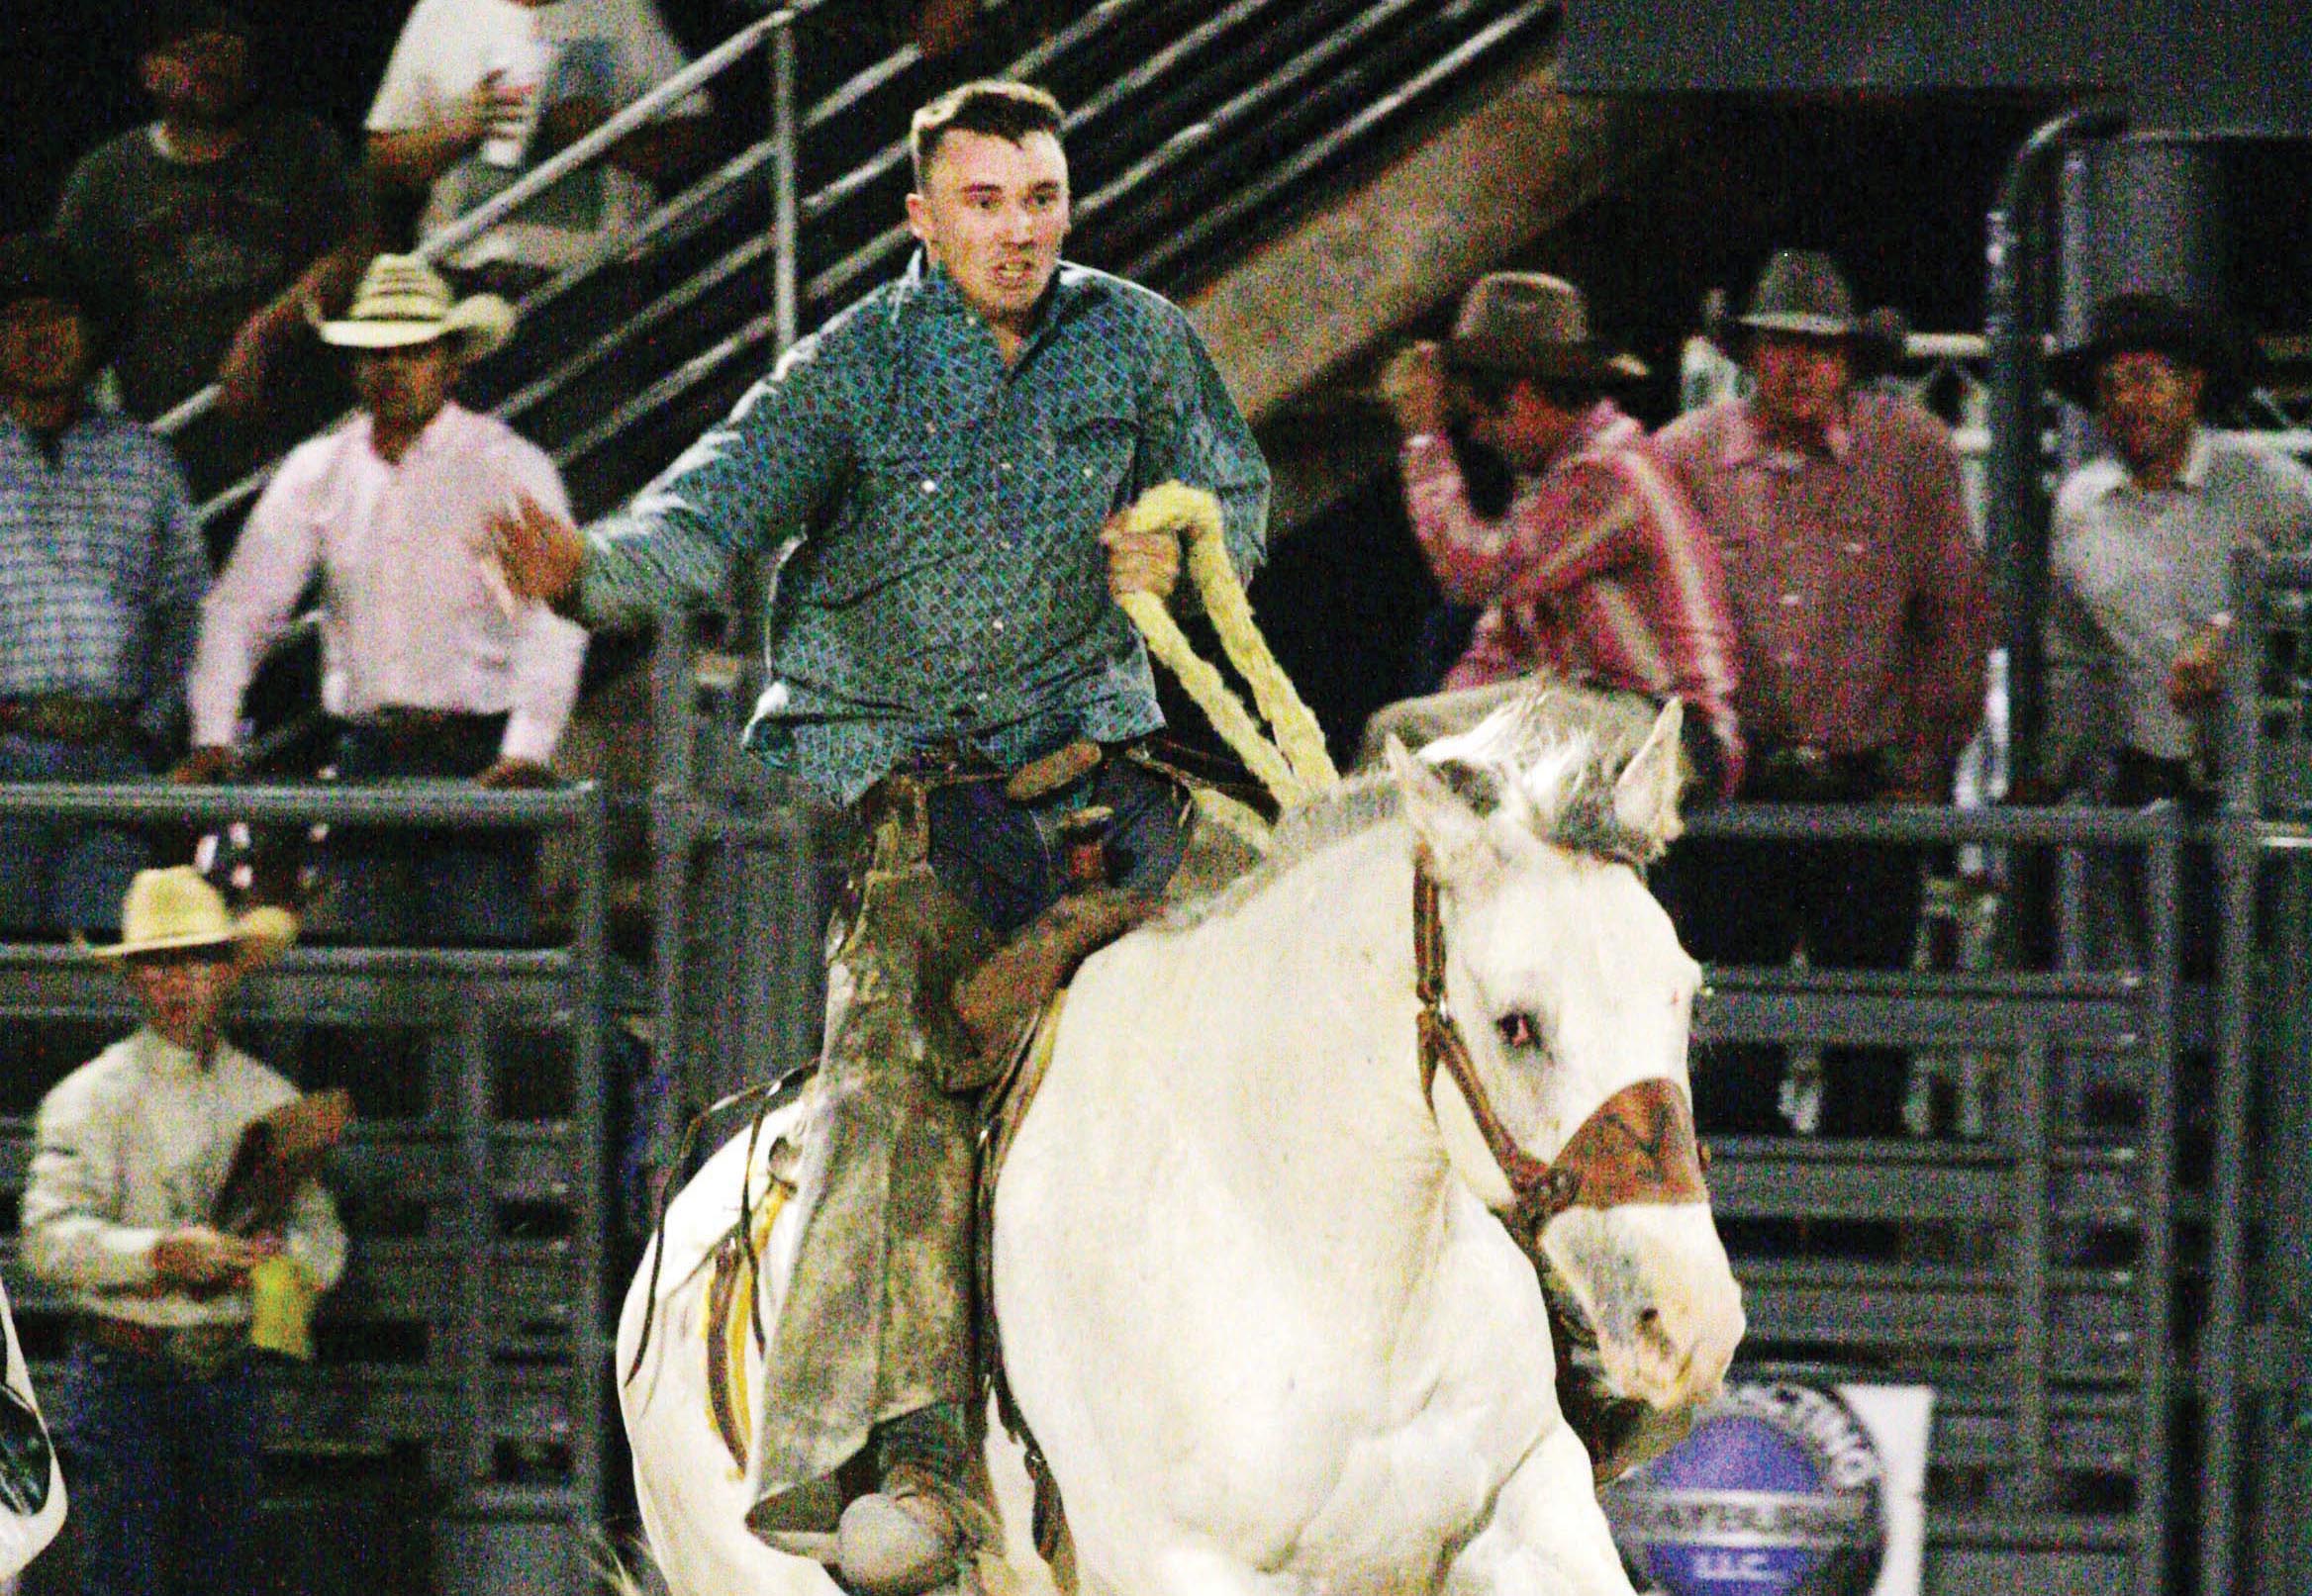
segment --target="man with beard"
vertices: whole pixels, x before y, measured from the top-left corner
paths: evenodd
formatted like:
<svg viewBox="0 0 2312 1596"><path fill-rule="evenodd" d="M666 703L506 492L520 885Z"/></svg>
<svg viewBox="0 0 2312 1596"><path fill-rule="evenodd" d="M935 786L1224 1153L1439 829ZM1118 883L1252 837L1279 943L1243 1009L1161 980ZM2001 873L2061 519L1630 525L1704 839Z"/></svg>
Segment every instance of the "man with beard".
<svg viewBox="0 0 2312 1596"><path fill-rule="evenodd" d="M2206 428L2199 420L2212 395L2237 385L2239 374L2222 329L2211 317L2159 294L2131 293L2108 298L2093 310L2087 339L2056 356L2050 375L2063 396L2094 412L2109 451L2072 472L2059 491L2051 542L2058 656L2080 667L2093 698L2072 719L2077 730L2110 734L2076 751L2110 758L2110 799L2126 805L2206 797L2211 777L2201 722L2220 689L2232 553L2246 545L2286 553L2312 544L2312 474L2284 454ZM2084 777L2083 757L2063 774Z"/></svg>
<svg viewBox="0 0 2312 1596"><path fill-rule="evenodd" d="M2051 738L2060 752L2048 762L2042 788L2090 787L2124 807L2169 798L2201 810L2213 805L2215 775L2207 724L2220 691L2230 618L2230 563L2234 551L2249 544L2283 553L2312 546L2312 474L2283 454L2206 428L2200 417L2216 396L2238 388L2242 372L2217 319L2160 294L2126 292L2095 306L2085 341L2057 355L2049 373L2059 393L2095 413L2109 452L2074 470L2059 491L2051 538ZM2186 971L2202 975L2212 953L2212 871L2187 863L2179 929Z"/></svg>
<svg viewBox="0 0 2312 1596"><path fill-rule="evenodd" d="M101 329L87 294L48 238L23 237L0 243L0 783L114 783L144 778L151 753L177 735L183 676L209 569L191 519L183 478L165 446L139 422L90 407L84 390L98 361ZM19 937L109 925L144 849L119 829L13 818L0 823L0 936Z"/></svg>
<svg viewBox="0 0 2312 1596"><path fill-rule="evenodd" d="M1147 655L1113 594L1171 594L1181 558L1175 530L1132 528L1118 512L1148 489L1173 478L1218 498L1229 555L1247 575L1263 552L1269 476L1248 428L1180 310L1145 289L1060 260L1071 209L1058 104L1020 83L979 82L958 88L915 113L908 220L923 249L905 273L806 339L659 483L589 538L532 506L500 525L512 585L550 600L574 593L589 616L614 621L721 600L735 561L760 554L778 562L767 620L769 678L747 743L768 764L854 807L874 845L830 988L819 1120L799 1198L811 1206L767 1361L754 1525L766 1534L825 1529L840 1503L835 1474L861 1454L879 1488L841 1508L837 1545L847 1589L916 1592L950 1580L979 1516L967 1499L975 1387L970 1244L976 1127L949 990L1002 938L1066 923L1064 832L1107 808L1114 885L1139 895L1160 892L1182 859L1188 812L1181 789L1133 748L1162 724Z"/></svg>
<svg viewBox="0 0 2312 1596"><path fill-rule="evenodd" d="M1740 322L1755 397L1726 400L1681 419L1658 437L1662 456L1689 493L1717 546L1737 628L1737 713L1750 750L1738 798L1761 803L1944 802L1958 758L1982 720L1990 612L1984 565L1962 497L1958 457L1947 428L1912 402L1854 387L1855 342L1864 330L1844 276L1825 254L1784 250L1769 263ZM1686 946L1707 963L1780 965L1801 948L1817 967L1900 969L1911 963L1923 879L1916 851L1850 844L1700 841L1674 851L1665 874ZM1825 1051L1824 1129L1835 1135L1898 1135L1906 1086L1904 1059L1883 1049L1839 1049ZM1779 1131L1779 1058L1772 1049L1734 1048L1695 1073L1697 1119L1717 1131Z"/></svg>
<svg viewBox="0 0 2312 1596"><path fill-rule="evenodd" d="M97 147L68 177L54 226L77 270L118 304L124 321L111 358L126 409L152 421L212 382L219 384L224 426L201 422L178 439L197 492L212 493L257 458L309 431L337 410L343 394L311 340L308 310L340 306L361 263L367 207L335 135L312 115L272 111L257 102L249 25L218 0L163 0L144 9L136 70L157 119Z"/></svg>
<svg viewBox="0 0 2312 1596"><path fill-rule="evenodd" d="M242 697L267 645L316 572L323 578L323 707L339 722L336 766L343 780L471 779L488 788L539 786L576 697L586 635L574 624L509 595L487 548L491 513L524 495L567 513L563 487L548 457L497 419L468 412L449 397L464 367L511 336L513 309L491 295L455 300L436 271L413 257L383 254L370 264L346 318L324 325L324 340L349 350L362 409L343 425L293 450L254 508L230 564L208 600L188 693L195 746L175 774L181 782L213 781L233 769ZM343 934L369 942L517 944L530 938L534 840L521 833L399 832L337 838L336 906Z"/></svg>

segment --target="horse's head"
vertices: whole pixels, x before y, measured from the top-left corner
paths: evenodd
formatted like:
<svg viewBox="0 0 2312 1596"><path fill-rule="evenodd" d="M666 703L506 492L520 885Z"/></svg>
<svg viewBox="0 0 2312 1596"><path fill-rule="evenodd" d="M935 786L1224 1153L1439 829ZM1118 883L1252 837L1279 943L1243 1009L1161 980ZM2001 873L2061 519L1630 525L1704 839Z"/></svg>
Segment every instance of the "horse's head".
<svg viewBox="0 0 2312 1596"><path fill-rule="evenodd" d="M1446 1000L1464 1051L1433 1083L1438 1117L1455 1168L1568 1287L1595 1334L1606 1380L1619 1394L1670 1407L1714 1394L1744 1330L1739 1290L1711 1221L1694 1145L1686 1061L1690 1010L1700 976L1637 870L1678 833L1679 706L1629 727L1568 718L1565 689L1550 689L1497 712L1473 732L1432 744L1416 759L1393 743L1389 755L1423 866L1437 887Z"/></svg>

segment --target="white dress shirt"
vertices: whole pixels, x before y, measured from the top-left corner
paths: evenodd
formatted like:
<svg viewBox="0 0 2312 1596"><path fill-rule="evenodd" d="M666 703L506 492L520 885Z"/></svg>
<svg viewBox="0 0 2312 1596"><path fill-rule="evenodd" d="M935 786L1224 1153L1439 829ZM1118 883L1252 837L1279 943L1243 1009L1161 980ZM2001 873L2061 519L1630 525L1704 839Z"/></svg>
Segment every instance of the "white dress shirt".
<svg viewBox="0 0 2312 1596"><path fill-rule="evenodd" d="M371 447L371 422L365 414L292 451L248 517L227 570L209 595L188 692L195 743L228 746L236 741L242 697L267 645L317 569L322 575L323 705L333 715L354 720L391 706L509 715L500 757L546 763L574 704L586 639L584 629L537 604L513 601L489 549L488 517L526 493L563 519L573 519L564 488L548 456L499 421L449 404L393 463Z"/></svg>
<svg viewBox="0 0 2312 1596"><path fill-rule="evenodd" d="M246 1286L199 1297L159 1288L150 1256L155 1241L185 1226L211 1223L236 1146L247 1124L299 1095L288 1080L229 1044L220 1044L208 1066L147 1027L113 1045L52 1087L40 1106L33 1164L21 1210L21 1255L32 1273L72 1290L85 1311L164 1329L246 1322L251 1313ZM308 1182L297 1194L282 1244L325 1289L338 1280L348 1246L331 1199L317 1183Z"/></svg>

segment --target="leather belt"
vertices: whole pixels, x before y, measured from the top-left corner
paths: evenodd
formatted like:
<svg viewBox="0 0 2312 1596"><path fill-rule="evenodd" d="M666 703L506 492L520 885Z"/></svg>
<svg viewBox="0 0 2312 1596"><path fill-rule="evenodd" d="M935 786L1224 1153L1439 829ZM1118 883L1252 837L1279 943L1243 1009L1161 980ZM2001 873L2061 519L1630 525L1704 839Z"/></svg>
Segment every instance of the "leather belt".
<svg viewBox="0 0 2312 1596"><path fill-rule="evenodd" d="M1875 797L1889 786L1894 762L1890 749L1877 748L1840 754L1812 745L1766 744L1752 750L1741 796L1758 801L1830 802L1863 800Z"/></svg>
<svg viewBox="0 0 2312 1596"><path fill-rule="evenodd" d="M248 1327L241 1323L163 1327L93 1314L82 1317L79 1334L92 1346L156 1361L164 1361L206 1374L223 1366L248 1347Z"/></svg>
<svg viewBox="0 0 2312 1596"><path fill-rule="evenodd" d="M0 698L0 732L90 745L123 745L135 740L135 719L129 708L117 702L57 694Z"/></svg>

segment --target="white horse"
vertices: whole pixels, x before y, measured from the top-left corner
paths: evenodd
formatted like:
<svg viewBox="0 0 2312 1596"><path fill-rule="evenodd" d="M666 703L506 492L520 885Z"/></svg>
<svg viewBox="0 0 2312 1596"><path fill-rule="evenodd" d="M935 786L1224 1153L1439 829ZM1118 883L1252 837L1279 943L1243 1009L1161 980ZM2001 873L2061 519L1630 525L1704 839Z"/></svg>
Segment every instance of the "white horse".
<svg viewBox="0 0 2312 1596"><path fill-rule="evenodd" d="M1086 963L1064 1007L1049 1074L1020 1130L996 1199L994 1276L1003 1352L1017 1400L1063 1490L1083 1589L1125 1596L1332 1596L1415 1592L1628 1596L1582 1445L1558 1411L1547 1314L1534 1265L1501 1216L1528 1230L1594 1332L1609 1385L1665 1408L1713 1395L1743 1331L1739 1297L1693 1170L1685 1055L1697 972L1633 867L1676 833L1676 706L1638 741L1592 732L1557 693L1523 702L1455 738L1299 810L1259 873L1213 899L1145 928ZM702 1260L735 1217L743 1137L704 1169L670 1210L654 1349L623 1393L647 1534L676 1592L827 1593L835 1587L816 1565L772 1551L743 1528L750 1492L706 1418L698 1323ZM1423 1044L1414 926L1418 874L1434 883L1444 995L1465 1050L1440 1073ZM622 1372L639 1342L647 1265L620 1326ZM1014 1532L1011 1573L1042 1578ZM780 1278L783 1220L767 1248L769 1280Z"/></svg>

